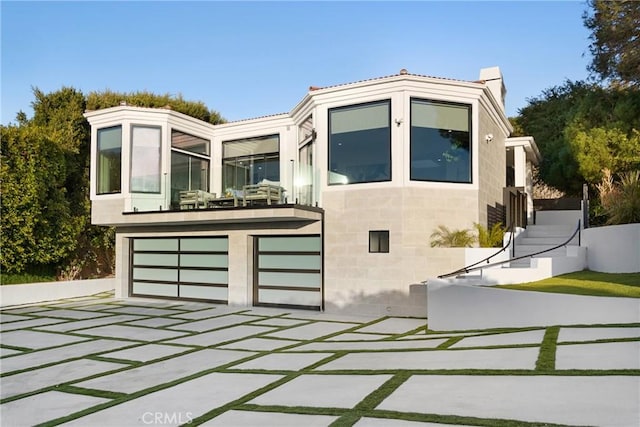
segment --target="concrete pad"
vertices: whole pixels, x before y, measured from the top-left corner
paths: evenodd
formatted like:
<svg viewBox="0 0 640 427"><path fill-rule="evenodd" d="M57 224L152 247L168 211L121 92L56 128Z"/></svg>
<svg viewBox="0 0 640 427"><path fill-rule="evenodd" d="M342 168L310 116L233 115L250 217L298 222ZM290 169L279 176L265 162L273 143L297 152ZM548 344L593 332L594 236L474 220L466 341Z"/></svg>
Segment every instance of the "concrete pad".
<svg viewBox="0 0 640 427"><path fill-rule="evenodd" d="M209 427L254 427L258 426L297 427L303 426L308 427L325 427L329 425L339 418L338 416L293 414L272 412L261 412L232 410L224 413L211 420L199 425Z"/></svg>
<svg viewBox="0 0 640 427"><path fill-rule="evenodd" d="M272 339L260 338L251 338L235 342L218 347L222 349L240 349L258 351L270 351L299 343L295 341Z"/></svg>
<svg viewBox="0 0 640 427"><path fill-rule="evenodd" d="M270 337L283 338L302 340L310 340L351 328L355 325L351 324L337 323L325 322L316 322L304 325L269 334Z"/></svg>
<svg viewBox="0 0 640 427"><path fill-rule="evenodd" d="M171 331L164 329L156 329L141 327L118 325L108 325L99 327L77 330L73 333L94 336L129 339L143 341L153 341L167 339L187 335L183 332Z"/></svg>
<svg viewBox="0 0 640 427"><path fill-rule="evenodd" d="M140 316L128 315L113 315L106 317L102 317L94 319L81 320L77 321L69 321L49 326L39 327L38 330L61 332L65 332L82 329L117 323L124 322L136 319L140 319Z"/></svg>
<svg viewBox="0 0 640 427"><path fill-rule="evenodd" d="M583 328L564 328L564 327L559 330L558 342L571 342L590 341L606 339L631 338L640 338L640 327L605 327Z"/></svg>
<svg viewBox="0 0 640 427"><path fill-rule="evenodd" d="M426 422L421 422L401 420L396 419L363 417L353 425L356 427L444 427L446 426L451 427L451 424L445 424ZM456 424L456 427L472 427L472 426Z"/></svg>
<svg viewBox="0 0 640 427"><path fill-rule="evenodd" d="M280 379L281 375L261 374L254 374L213 373L170 387L86 416L62 425L79 427L94 426L144 426L152 424L167 426L176 426L189 423L193 419Z"/></svg>
<svg viewBox="0 0 640 427"><path fill-rule="evenodd" d="M284 316L289 314L293 311L289 309L278 308L272 307L247 307L247 310L243 312L243 314L250 315L266 317Z"/></svg>
<svg viewBox="0 0 640 427"><path fill-rule="evenodd" d="M146 319L127 322L127 325L140 326L156 328L157 327L163 327L171 325L175 325L180 324L185 322L184 320L159 317L154 318L150 318Z"/></svg>
<svg viewBox="0 0 640 427"><path fill-rule="evenodd" d="M64 363L3 377L0 392L0 398L6 398L31 392L56 385L123 368L128 365L90 360L83 359Z"/></svg>
<svg viewBox="0 0 640 427"><path fill-rule="evenodd" d="M253 353L235 351L215 350L206 349L158 362L149 364L125 371L88 380L74 385L87 388L127 393L131 393L182 378L238 360L251 356Z"/></svg>
<svg viewBox="0 0 640 427"><path fill-rule="evenodd" d="M417 349L434 348L448 340L446 339L432 339L434 340L410 341L372 341L350 342L316 342L300 346L288 351L321 351L364 350L381 350L404 349Z"/></svg>
<svg viewBox="0 0 640 427"><path fill-rule="evenodd" d="M627 426L637 425L640 415L640 378L633 376L568 376L463 376L413 375L376 408L385 410L504 419L533 422L576 425Z"/></svg>
<svg viewBox="0 0 640 427"><path fill-rule="evenodd" d="M50 349L30 352L3 359L0 364L3 373L7 373L48 364L63 362L69 359L93 355L133 345L133 343L126 341L107 340L99 339Z"/></svg>
<svg viewBox="0 0 640 427"><path fill-rule="evenodd" d="M486 335L471 337L466 337L454 344L449 347L451 348L478 347L499 346L529 344L540 344L545 334L545 330L534 330L532 331L517 332Z"/></svg>
<svg viewBox="0 0 640 427"><path fill-rule="evenodd" d="M191 348L182 347L157 344L149 344L104 354L100 356L111 358L147 362L158 359L192 350Z"/></svg>
<svg viewBox="0 0 640 427"><path fill-rule="evenodd" d="M302 375L248 402L249 404L318 407L352 408L369 394L378 388L392 376L389 375Z"/></svg>
<svg viewBox="0 0 640 427"><path fill-rule="evenodd" d="M241 308L225 309L221 306L219 307L211 308L203 310L197 311L186 312L186 313L173 314L172 317L183 319L196 320L203 319L220 316L231 313L237 313L242 312L247 310Z"/></svg>
<svg viewBox="0 0 640 427"><path fill-rule="evenodd" d="M215 306L214 304L201 302L181 302L177 301L179 304L172 306L173 309L189 311L206 310L204 309L214 308Z"/></svg>
<svg viewBox="0 0 640 427"><path fill-rule="evenodd" d="M562 345L556 346L556 369L595 369L599 370L616 369L640 369L640 341L634 341L632 342L618 342Z"/></svg>
<svg viewBox="0 0 640 427"><path fill-rule="evenodd" d="M375 370L400 369L534 369L539 350L538 348L510 348L508 349L455 350L410 351L398 352L379 352L374 355L370 353L351 353L315 369L317 370L347 370L362 369Z"/></svg>
<svg viewBox="0 0 640 427"><path fill-rule="evenodd" d="M2 310L2 313L15 314L28 314L35 313L48 310L48 308L39 306L24 306L26 307L22 307L10 308Z"/></svg>
<svg viewBox="0 0 640 427"><path fill-rule="evenodd" d="M294 319L278 318L270 318L263 320L257 321L251 324L257 325L272 326L288 326L299 325L308 323L308 321Z"/></svg>
<svg viewBox="0 0 640 427"><path fill-rule="evenodd" d="M348 315L336 313L315 312L304 310L290 310L286 317L306 320L321 321L346 322L347 323L361 324L370 322L378 318L377 316L355 315Z"/></svg>
<svg viewBox="0 0 640 427"><path fill-rule="evenodd" d="M235 325L255 320L255 318L234 314L217 317L196 321L185 323L175 327L175 329L185 330L197 332L201 332L209 330L217 329L233 325Z"/></svg>
<svg viewBox="0 0 640 427"><path fill-rule="evenodd" d="M68 321L69 320L61 319L48 318L32 318L31 320L27 320L21 321L2 324L0 328L1 332L6 332L14 330L36 327L45 325L60 324Z"/></svg>
<svg viewBox="0 0 640 427"><path fill-rule="evenodd" d="M23 353L20 351L11 349L2 347L1 349L0 347L0 357L3 357L18 354ZM4 367L0 362L0 367L1 365L3 369Z"/></svg>
<svg viewBox="0 0 640 427"><path fill-rule="evenodd" d="M110 313L101 313L86 311L75 310L65 309L61 309L57 310L51 310L43 312L38 313L38 316L44 316L56 318L61 318L79 320L89 319L93 319L105 316L110 316Z"/></svg>
<svg viewBox="0 0 640 427"><path fill-rule="evenodd" d="M179 311L167 309L150 307L127 306L122 308L108 309L109 313L129 314L149 316L156 316L175 315L182 313Z"/></svg>
<svg viewBox="0 0 640 427"><path fill-rule="evenodd" d="M81 310L88 311L98 311L122 308L122 306L121 305L111 304L99 304L92 302L87 302L83 304L79 304L78 306Z"/></svg>
<svg viewBox="0 0 640 427"><path fill-rule="evenodd" d="M439 338L447 337L448 338L460 336L475 336L481 333L467 333L463 332L451 333L441 333L429 332L430 333L421 332L413 335L409 335L398 338L398 340L420 339Z"/></svg>
<svg viewBox="0 0 640 427"><path fill-rule="evenodd" d="M391 335L374 334L362 333L345 333L333 337L327 338L326 341L361 341L376 340L380 340L391 337Z"/></svg>
<svg viewBox="0 0 640 427"><path fill-rule="evenodd" d="M238 325L210 332L206 332L195 335L168 341L170 343L186 345L209 346L233 340L237 340L246 337L274 330L273 328L267 327L244 325Z"/></svg>
<svg viewBox="0 0 640 427"><path fill-rule="evenodd" d="M427 319L399 318L389 318L382 321L362 328L357 330L359 332L363 332L387 334L399 334L406 333L420 327L426 328L427 324Z"/></svg>
<svg viewBox="0 0 640 427"><path fill-rule="evenodd" d="M31 426L72 414L99 404L109 401L108 399L76 394L65 393L54 391L50 391L3 404L1 405L2 415L2 424L8 426Z"/></svg>
<svg viewBox="0 0 640 427"><path fill-rule="evenodd" d="M2 332L0 339L3 345L28 348L33 349L39 349L63 345L88 340L88 338L65 335L61 334L42 332L27 330L14 330L16 331Z"/></svg>
<svg viewBox="0 0 640 427"><path fill-rule="evenodd" d="M16 321L33 319L33 317L15 314L8 314L4 312L0 314L0 323L12 322Z"/></svg>
<svg viewBox="0 0 640 427"><path fill-rule="evenodd" d="M233 369L245 369L249 370L253 369L270 370L286 370L297 371L307 367L325 358L334 355L331 353L296 353L294 354L280 353L266 355L231 367Z"/></svg>

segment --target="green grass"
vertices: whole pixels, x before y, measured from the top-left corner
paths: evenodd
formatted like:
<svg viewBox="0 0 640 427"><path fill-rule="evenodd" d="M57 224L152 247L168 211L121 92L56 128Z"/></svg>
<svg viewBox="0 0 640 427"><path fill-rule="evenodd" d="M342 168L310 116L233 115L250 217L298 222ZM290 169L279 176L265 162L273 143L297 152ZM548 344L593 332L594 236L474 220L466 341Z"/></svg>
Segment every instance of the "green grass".
<svg viewBox="0 0 640 427"><path fill-rule="evenodd" d="M500 288L533 291L558 293L582 295L597 296L640 298L640 273L622 273L616 274L595 272L586 270L579 272L571 273L546 279L540 281L520 284L495 286Z"/></svg>
<svg viewBox="0 0 640 427"><path fill-rule="evenodd" d="M12 274L2 273L0 276L0 285L24 284L31 283L47 282L51 282L56 281L56 276L53 274L32 274L26 273Z"/></svg>

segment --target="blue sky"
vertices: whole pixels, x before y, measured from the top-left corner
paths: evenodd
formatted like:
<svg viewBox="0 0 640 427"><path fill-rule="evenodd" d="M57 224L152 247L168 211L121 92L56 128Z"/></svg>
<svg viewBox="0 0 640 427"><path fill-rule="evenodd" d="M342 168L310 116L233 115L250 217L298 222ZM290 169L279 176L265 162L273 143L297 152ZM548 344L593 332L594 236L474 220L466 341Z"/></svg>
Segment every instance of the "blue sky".
<svg viewBox="0 0 640 427"><path fill-rule="evenodd" d="M290 111L301 100L311 85L324 86L395 74L403 67L412 73L469 80L477 80L480 68L499 65L504 75L507 88L507 115L512 116L546 88L587 77L589 33L581 19L586 3L575 1L364 2L158 2L1 2L1 124L12 122L21 109L31 118L32 86L50 92L69 85L84 92L110 90L122 92L145 90L160 94L181 94L185 99L204 102L209 108L219 111L229 121Z"/></svg>

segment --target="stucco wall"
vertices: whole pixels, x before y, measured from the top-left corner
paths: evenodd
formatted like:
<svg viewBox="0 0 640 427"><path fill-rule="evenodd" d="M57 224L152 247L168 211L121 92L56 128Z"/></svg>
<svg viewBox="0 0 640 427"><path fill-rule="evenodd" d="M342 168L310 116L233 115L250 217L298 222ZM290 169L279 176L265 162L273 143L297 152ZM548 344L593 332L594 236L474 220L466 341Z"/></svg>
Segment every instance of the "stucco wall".
<svg viewBox="0 0 640 427"><path fill-rule="evenodd" d="M488 224L487 213L489 207L494 208L498 205L502 205L503 201L503 189L506 183L505 172L506 174L506 159L505 140L507 136L498 124L493 120L481 102L478 111L478 131L476 145L477 143L478 163L479 194L478 201L479 223L485 226ZM493 140L487 142L485 136L490 134L493 135Z"/></svg>
<svg viewBox="0 0 640 427"><path fill-rule="evenodd" d="M9 285L0 286L0 306L4 307L18 305L44 302L91 295L113 290L116 284L115 278L99 279L36 283Z"/></svg>
<svg viewBox="0 0 640 427"><path fill-rule="evenodd" d="M623 273L640 272L640 224L637 223L593 228L583 230L582 235L582 241L583 245L588 247L588 253L587 260L589 269L594 271L616 273Z"/></svg>
<svg viewBox="0 0 640 427"><path fill-rule="evenodd" d="M450 284L443 280L430 279L427 286L428 324L431 330L464 330L517 327L587 324L596 324L619 323L623 324L640 322L640 298L618 298L596 297L537 292L532 292L455 284Z"/></svg>
<svg viewBox="0 0 640 427"><path fill-rule="evenodd" d="M415 303L410 294L410 285L461 267L464 262L464 248L443 249L430 247L430 235L438 225L443 224L451 228L470 228L477 217L477 194L472 190L448 190L419 188L357 189L352 187L341 191L324 192L325 223L325 298L327 311L350 310L371 314L393 314L416 315L411 309L403 311L402 307L409 307ZM389 230L390 242L390 253L369 253L369 232L373 230Z"/></svg>

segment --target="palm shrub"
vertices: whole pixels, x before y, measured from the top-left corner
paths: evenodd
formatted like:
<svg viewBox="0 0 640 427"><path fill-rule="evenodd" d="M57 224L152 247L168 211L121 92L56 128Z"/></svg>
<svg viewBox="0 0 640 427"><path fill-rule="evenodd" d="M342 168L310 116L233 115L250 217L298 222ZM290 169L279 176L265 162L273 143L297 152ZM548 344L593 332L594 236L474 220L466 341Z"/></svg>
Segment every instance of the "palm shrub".
<svg viewBox="0 0 640 427"><path fill-rule="evenodd" d="M596 185L599 195L602 208L607 217L607 224L613 225L617 224L640 223L640 171L637 170L624 172L619 175L620 180L616 183L610 170L604 168L602 181Z"/></svg>
<svg viewBox="0 0 640 427"><path fill-rule="evenodd" d="M431 247L472 247L476 240L476 239L471 230L465 229L451 229L441 224L431 235Z"/></svg>
<svg viewBox="0 0 640 427"><path fill-rule="evenodd" d="M498 222L489 229L478 223L474 223L474 227L476 228L478 235L478 242L479 246L483 248L502 247L504 235L506 230L503 226L501 222Z"/></svg>

